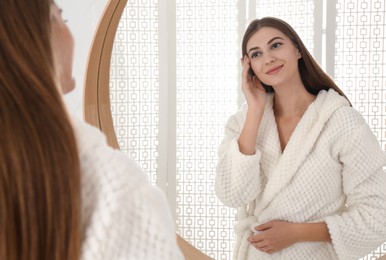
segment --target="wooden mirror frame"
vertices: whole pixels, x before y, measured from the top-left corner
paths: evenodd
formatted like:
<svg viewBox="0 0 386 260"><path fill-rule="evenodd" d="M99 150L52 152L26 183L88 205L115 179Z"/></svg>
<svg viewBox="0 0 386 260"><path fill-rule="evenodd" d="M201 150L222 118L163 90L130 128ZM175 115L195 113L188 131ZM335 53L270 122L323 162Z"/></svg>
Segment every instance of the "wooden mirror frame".
<svg viewBox="0 0 386 260"><path fill-rule="evenodd" d="M110 105L109 85L110 75L110 64L114 40L121 16L128 0L109 0L100 20L95 33L88 59L85 79L84 100L84 117L85 121L99 128L106 136L109 145L116 149L120 149L116 136L113 123ZM186 260L214 260L206 255L186 241L181 236L177 235L177 241L180 248L184 255Z"/></svg>

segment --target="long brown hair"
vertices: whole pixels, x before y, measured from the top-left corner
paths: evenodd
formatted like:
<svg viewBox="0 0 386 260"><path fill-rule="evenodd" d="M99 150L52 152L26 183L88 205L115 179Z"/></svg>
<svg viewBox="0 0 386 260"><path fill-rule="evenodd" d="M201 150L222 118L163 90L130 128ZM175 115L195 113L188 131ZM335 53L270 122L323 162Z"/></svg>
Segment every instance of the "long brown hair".
<svg viewBox="0 0 386 260"><path fill-rule="evenodd" d="M303 84L308 92L316 96L321 90L327 90L331 88L338 92L341 95L348 99L341 89L337 86L333 80L325 73L312 56L294 29L286 22L280 19L272 17L266 17L253 20L248 26L244 34L242 42L242 58L247 54L246 46L251 36L264 27L269 27L274 28L280 31L288 37L299 51L302 57L298 61L298 65L301 79ZM265 88L269 92L274 92L274 89L270 85L263 84Z"/></svg>
<svg viewBox="0 0 386 260"><path fill-rule="evenodd" d="M80 166L74 133L59 91L56 83L50 39L50 14L51 0L0 0L0 7L0 155L0 259L14 260L18 259L45 260L78 259L80 254Z"/></svg>

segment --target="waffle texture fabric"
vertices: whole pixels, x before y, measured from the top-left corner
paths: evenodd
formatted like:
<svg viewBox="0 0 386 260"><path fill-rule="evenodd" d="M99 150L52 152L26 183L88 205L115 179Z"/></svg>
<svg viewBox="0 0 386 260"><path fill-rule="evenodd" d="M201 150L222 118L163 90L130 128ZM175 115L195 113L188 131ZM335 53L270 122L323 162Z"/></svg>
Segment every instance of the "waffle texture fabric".
<svg viewBox="0 0 386 260"><path fill-rule="evenodd" d="M256 142L256 151L254 155L245 155L239 152L238 138L244 123L247 109L246 104L228 120L225 131L225 137L219 148L219 161L216 172L215 188L217 196L226 206L238 208L238 220L235 229L237 239L233 258L238 260L273 259L332 259L353 260L366 255L386 241L386 174L383 169L386 164L386 156L375 136L359 112L352 108L344 97L331 89L327 91L322 90L308 108L296 127L284 151L281 148L273 108L273 94L269 95ZM299 223L314 222L326 222L333 243L317 242L297 243L276 253L270 255L253 248L246 239L253 234L254 227L272 220L280 220Z"/></svg>
<svg viewBox="0 0 386 260"><path fill-rule="evenodd" d="M82 225L83 229L82 260L176 260L184 259L182 254L177 245L174 222L164 193L160 190L151 186L145 174L134 161L119 151L111 148L107 145L105 137L98 129L87 124L76 118L72 118L78 145L80 157L82 178Z"/></svg>

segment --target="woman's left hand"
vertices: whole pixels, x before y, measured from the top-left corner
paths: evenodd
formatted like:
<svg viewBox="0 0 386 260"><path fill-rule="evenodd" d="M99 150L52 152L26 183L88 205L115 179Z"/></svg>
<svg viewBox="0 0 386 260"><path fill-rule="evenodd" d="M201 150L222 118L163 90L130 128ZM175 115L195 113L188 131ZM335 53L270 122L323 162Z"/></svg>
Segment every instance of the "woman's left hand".
<svg viewBox="0 0 386 260"><path fill-rule="evenodd" d="M292 245L297 242L299 242L298 229L298 223L292 223L284 221L271 221L256 227L255 226L255 230L260 232L258 234L250 237L248 239L252 246L261 251L270 254L277 252Z"/></svg>

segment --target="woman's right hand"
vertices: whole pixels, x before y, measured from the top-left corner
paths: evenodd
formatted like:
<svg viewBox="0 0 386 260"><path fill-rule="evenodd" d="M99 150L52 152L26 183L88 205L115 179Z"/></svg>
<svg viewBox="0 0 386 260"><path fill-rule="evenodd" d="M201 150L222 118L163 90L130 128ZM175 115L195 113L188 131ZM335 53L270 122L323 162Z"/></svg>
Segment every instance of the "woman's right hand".
<svg viewBox="0 0 386 260"><path fill-rule="evenodd" d="M239 137L238 141L240 152L244 154L249 155L255 154L256 150L256 140L262 117L264 113L265 107L267 100L267 95L263 86L259 79L255 76L251 77L249 73L250 67L250 60L246 55L241 60L243 68L242 75L242 90L246 99L248 105L248 109L244 125Z"/></svg>
<svg viewBox="0 0 386 260"><path fill-rule="evenodd" d="M253 78L249 73L250 68L251 70L250 59L246 54L241 60L242 66L243 67L242 72L242 90L246 99L249 108L254 108L260 110L264 110L267 98L267 95L263 86L260 80L254 74Z"/></svg>

